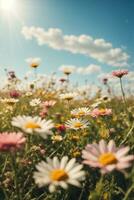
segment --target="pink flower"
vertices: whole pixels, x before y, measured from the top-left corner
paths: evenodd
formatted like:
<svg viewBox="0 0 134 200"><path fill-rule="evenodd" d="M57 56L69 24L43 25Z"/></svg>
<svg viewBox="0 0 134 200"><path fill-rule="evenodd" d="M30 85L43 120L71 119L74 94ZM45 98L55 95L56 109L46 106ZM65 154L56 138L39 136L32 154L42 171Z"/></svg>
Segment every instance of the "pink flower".
<svg viewBox="0 0 134 200"><path fill-rule="evenodd" d="M46 108L44 108L39 114L41 118L42 118L46 117L48 113L48 109Z"/></svg>
<svg viewBox="0 0 134 200"><path fill-rule="evenodd" d="M100 109L96 108L89 114L93 117L106 116L108 116L112 114L112 110L110 109Z"/></svg>
<svg viewBox="0 0 134 200"><path fill-rule="evenodd" d="M95 144L88 144L85 149L85 150L82 151L82 156L84 160L83 163L92 167L99 168L100 168L102 173L107 173L112 171L116 169L117 170L122 171L122 170L131 166L131 161L134 160L134 155L125 155L128 153L129 149L129 147L123 147L117 148L114 141L112 140L110 140L108 144L103 140L102 140L98 143L100 144L93 143Z"/></svg>
<svg viewBox="0 0 134 200"><path fill-rule="evenodd" d="M55 100L52 100L48 101L42 102L41 107L49 108L54 106L56 103L56 101Z"/></svg>
<svg viewBox="0 0 134 200"><path fill-rule="evenodd" d="M13 90L11 91L10 92L10 97L12 98L16 98L20 97L20 93L18 91L14 90Z"/></svg>
<svg viewBox="0 0 134 200"><path fill-rule="evenodd" d="M66 126L63 124L56 124L55 127L59 132L64 132L66 130Z"/></svg>
<svg viewBox="0 0 134 200"><path fill-rule="evenodd" d="M121 77L128 74L128 70L115 70L117 71L113 71L112 74L114 76L119 78L123 78Z"/></svg>
<svg viewBox="0 0 134 200"><path fill-rule="evenodd" d="M13 132L11 133L3 132L5 133L1 133L0 136L0 151L8 151L12 150L10 151L14 150L13 151L22 147L23 144L25 143L26 139L21 132L17 133Z"/></svg>

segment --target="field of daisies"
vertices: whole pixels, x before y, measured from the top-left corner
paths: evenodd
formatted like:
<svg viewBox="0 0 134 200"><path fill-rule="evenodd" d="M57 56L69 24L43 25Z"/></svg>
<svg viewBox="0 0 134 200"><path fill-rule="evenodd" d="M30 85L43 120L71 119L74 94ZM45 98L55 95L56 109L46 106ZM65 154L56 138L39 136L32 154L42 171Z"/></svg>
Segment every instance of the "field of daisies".
<svg viewBox="0 0 134 200"><path fill-rule="evenodd" d="M71 85L70 76L72 72L70 68L63 68L63 77L56 79L54 74L50 77L38 77L37 69L39 62L31 60L29 63L33 70L35 79L30 83L26 76L24 80L20 80L14 71L5 71L7 76L7 80L0 92L0 200L134 200L134 148L134 101L133 94L126 95L125 85L123 80L129 75L129 71L125 70L118 70L111 72L111 78L115 79L118 83L120 87L120 94L116 94L112 92L114 86L110 86L109 81L110 77L103 78L102 85L90 96L91 92L87 84L83 87ZM105 96L102 92L101 87L105 88Z"/></svg>

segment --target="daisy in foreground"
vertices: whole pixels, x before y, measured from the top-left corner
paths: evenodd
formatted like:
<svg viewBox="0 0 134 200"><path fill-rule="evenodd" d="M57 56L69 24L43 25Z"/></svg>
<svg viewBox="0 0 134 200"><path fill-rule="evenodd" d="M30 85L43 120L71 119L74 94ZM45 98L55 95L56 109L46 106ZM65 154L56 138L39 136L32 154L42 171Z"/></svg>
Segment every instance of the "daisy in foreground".
<svg viewBox="0 0 134 200"><path fill-rule="evenodd" d="M43 161L36 165L37 172L36 173L35 171L33 176L35 180L35 183L40 187L42 187L46 185L49 185L49 190L50 192L54 192L56 189L56 187L60 186L65 189L67 189L69 184L79 187L80 187L80 181L84 180L85 174L86 173L82 170L83 166L82 164L76 163L76 159L74 158L73 158L70 160L69 161L67 156L64 156L61 160L61 161L56 157L52 158L54 159L46 158L47 162L45 162Z"/></svg>
<svg viewBox="0 0 134 200"><path fill-rule="evenodd" d="M33 134L35 133L38 134L45 139L47 138L47 136L52 134L52 131L51 130L54 126L53 122L51 121L53 120L49 120L43 119L43 121L40 117L36 116L34 117L28 116L16 116L18 117L14 117L11 123L12 125L21 129L26 133Z"/></svg>
<svg viewBox="0 0 134 200"><path fill-rule="evenodd" d="M129 147L123 147L117 148L114 141L112 140L110 140L108 144L103 140L102 140L98 143L100 144L93 143L95 144L88 144L85 149L85 150L82 151L82 156L84 160L83 163L92 167L96 167L100 168L102 173L107 173L112 171L116 169L117 170L122 171L122 170L131 166L131 161L134 160L134 155L127 155L128 151L129 151Z"/></svg>
<svg viewBox="0 0 134 200"><path fill-rule="evenodd" d="M21 132L17 133L13 132L10 133L4 132L0 134L0 151L13 151L22 147L24 144L26 140L26 139Z"/></svg>
<svg viewBox="0 0 134 200"><path fill-rule="evenodd" d="M68 129L74 129L75 130L87 128L89 124L90 123L86 120L74 118L75 119L71 119L66 122L66 124L65 124Z"/></svg>

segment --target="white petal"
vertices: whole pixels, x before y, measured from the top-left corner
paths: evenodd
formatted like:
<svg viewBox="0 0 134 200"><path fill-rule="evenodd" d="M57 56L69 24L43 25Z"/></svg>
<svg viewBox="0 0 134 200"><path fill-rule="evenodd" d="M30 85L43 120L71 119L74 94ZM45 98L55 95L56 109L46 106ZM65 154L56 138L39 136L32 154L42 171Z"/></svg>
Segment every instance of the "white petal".
<svg viewBox="0 0 134 200"><path fill-rule="evenodd" d="M79 182L80 181L78 181L74 179L69 179L68 182L69 184L79 187L81 186Z"/></svg>
<svg viewBox="0 0 134 200"><path fill-rule="evenodd" d="M49 189L49 190L52 194L56 189L54 185L52 184L50 184Z"/></svg>
<svg viewBox="0 0 134 200"><path fill-rule="evenodd" d="M60 169L64 169L68 161L68 157L66 156L65 156L61 159L60 168Z"/></svg>
<svg viewBox="0 0 134 200"><path fill-rule="evenodd" d="M65 168L65 169L67 172L73 168L76 161L75 157L74 159L73 157L67 164Z"/></svg>
<svg viewBox="0 0 134 200"><path fill-rule="evenodd" d="M57 157L54 157L53 160L53 167L57 169L59 169L60 165L59 161Z"/></svg>

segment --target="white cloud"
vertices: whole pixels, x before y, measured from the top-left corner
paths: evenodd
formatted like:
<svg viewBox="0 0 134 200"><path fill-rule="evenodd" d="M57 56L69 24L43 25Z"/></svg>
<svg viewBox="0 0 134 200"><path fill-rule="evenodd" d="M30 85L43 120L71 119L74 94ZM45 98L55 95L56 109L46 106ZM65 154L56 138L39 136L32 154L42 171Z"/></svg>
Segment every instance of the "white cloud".
<svg viewBox="0 0 134 200"><path fill-rule="evenodd" d="M122 48L114 48L112 44L108 42L101 38L95 39L88 35L81 35L77 36L73 35L64 35L62 31L62 30L55 28L51 28L47 30L44 29L39 27L33 27L35 26L30 27L24 26L22 29L22 33L26 39L31 39L35 38L37 41L39 45L47 45L52 48L58 50L65 50L71 52L71 53L80 54L86 55L97 60L98 61L102 63L105 63L112 66L116 66L120 67L129 65L128 64L128 60L129 56Z"/></svg>

